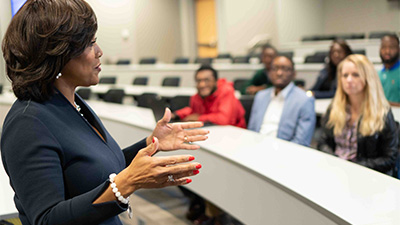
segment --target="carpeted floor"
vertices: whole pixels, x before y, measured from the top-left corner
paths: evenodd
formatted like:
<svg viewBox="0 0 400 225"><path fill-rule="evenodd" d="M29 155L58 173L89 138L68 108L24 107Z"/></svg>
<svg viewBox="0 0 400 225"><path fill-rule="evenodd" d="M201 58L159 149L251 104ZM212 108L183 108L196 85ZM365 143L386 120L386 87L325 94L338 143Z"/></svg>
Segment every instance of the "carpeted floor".
<svg viewBox="0 0 400 225"><path fill-rule="evenodd" d="M188 208L189 202L188 200L177 187L168 187L161 189L145 189L135 192L130 199L132 209L134 214L132 219L129 219L127 213L123 213L119 216L125 225L184 225L193 224L185 218L185 213ZM5 215L0 217L0 225L22 225L17 214Z"/></svg>
<svg viewBox="0 0 400 225"><path fill-rule="evenodd" d="M120 217L124 224L125 225L174 225L182 225L193 224L185 218L185 214L189 206L189 202L188 200L177 187L167 187L162 189L143 189L136 192L130 197L130 201L133 213L133 218L129 220L127 213L120 214Z"/></svg>
<svg viewBox="0 0 400 225"><path fill-rule="evenodd" d="M13 215L8 215L0 216L0 225L22 225L22 224L18 217L18 214L11 214Z"/></svg>

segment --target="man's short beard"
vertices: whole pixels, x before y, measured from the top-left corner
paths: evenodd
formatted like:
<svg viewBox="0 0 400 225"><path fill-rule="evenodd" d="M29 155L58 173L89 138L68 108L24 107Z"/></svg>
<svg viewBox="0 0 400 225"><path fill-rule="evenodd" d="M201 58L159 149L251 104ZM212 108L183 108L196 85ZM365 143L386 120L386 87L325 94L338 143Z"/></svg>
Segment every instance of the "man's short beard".
<svg viewBox="0 0 400 225"><path fill-rule="evenodd" d="M397 62L399 58L399 54L400 52L396 52L398 53L392 57L391 58L386 60L384 59L383 58L381 54L380 55L381 59L384 65L385 64L393 64Z"/></svg>

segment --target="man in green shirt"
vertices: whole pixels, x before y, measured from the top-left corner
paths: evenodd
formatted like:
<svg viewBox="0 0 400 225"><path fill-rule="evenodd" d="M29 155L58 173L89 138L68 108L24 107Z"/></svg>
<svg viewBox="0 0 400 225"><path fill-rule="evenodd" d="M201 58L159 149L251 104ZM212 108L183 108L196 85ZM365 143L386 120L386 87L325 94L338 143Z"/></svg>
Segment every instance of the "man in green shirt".
<svg viewBox="0 0 400 225"><path fill-rule="evenodd" d="M245 85L243 86L241 90L241 94L244 94L255 95L258 91L272 86L272 85L271 81L269 81L267 73L271 66L271 64L273 60L276 56L277 55L277 51L273 46L269 45L265 45L262 50L261 59L262 63L264 64L264 68L257 71L250 81Z"/></svg>
<svg viewBox="0 0 400 225"><path fill-rule="evenodd" d="M400 53L399 38L395 34L386 35L381 38L380 54L384 67L380 72L379 70L379 75L383 88L386 97L392 106L400 106L400 68L399 51Z"/></svg>

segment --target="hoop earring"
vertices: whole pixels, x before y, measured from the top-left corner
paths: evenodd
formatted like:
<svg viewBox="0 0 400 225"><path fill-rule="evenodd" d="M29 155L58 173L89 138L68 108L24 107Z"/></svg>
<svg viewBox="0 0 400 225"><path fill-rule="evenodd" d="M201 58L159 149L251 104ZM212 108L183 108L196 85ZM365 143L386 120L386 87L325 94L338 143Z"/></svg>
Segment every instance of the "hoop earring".
<svg viewBox="0 0 400 225"><path fill-rule="evenodd" d="M58 79L62 76L61 71L56 77L56 79Z"/></svg>

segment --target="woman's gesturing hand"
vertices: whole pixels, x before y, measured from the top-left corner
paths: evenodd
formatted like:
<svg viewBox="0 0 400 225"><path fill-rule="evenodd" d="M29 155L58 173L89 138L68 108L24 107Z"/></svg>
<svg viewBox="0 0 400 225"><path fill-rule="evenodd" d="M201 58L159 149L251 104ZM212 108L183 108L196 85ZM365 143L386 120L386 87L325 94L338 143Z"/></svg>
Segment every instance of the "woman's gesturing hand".
<svg viewBox="0 0 400 225"><path fill-rule="evenodd" d="M189 163L187 162L194 160L194 156L186 155L156 157L151 157L157 150L159 146L159 141L155 136L153 143L149 145L144 149L140 150L132 162L125 170L121 171L115 179L119 186L126 188L126 190L121 191L122 194L127 196L138 189L145 188L160 188L168 186L172 186L183 185L191 182L190 176L198 174L201 167L201 164L193 162Z"/></svg>
<svg viewBox="0 0 400 225"><path fill-rule="evenodd" d="M147 138L147 142L149 145L153 137L157 137L159 140L159 150L170 150L183 149L194 150L199 148L199 146L191 143L199 141L204 141L209 137L205 136L210 132L208 130L202 129L192 129L195 128L199 128L203 126L203 122L193 122L173 123L169 123L171 118L171 113L170 109L166 108L165 113L162 119L158 121L156 127L153 131L152 135Z"/></svg>

